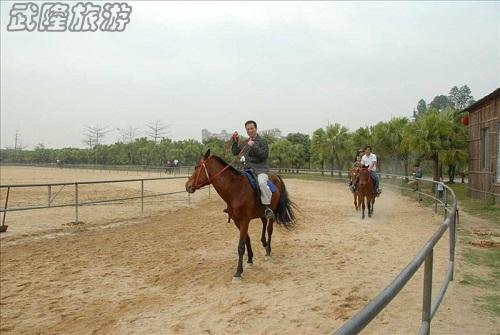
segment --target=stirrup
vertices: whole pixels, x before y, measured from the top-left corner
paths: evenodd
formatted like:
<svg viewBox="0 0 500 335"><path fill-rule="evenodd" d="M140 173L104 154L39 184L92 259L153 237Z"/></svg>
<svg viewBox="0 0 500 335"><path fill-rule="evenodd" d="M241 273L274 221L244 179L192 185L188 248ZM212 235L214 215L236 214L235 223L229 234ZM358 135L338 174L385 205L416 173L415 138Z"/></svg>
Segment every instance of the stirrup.
<svg viewBox="0 0 500 335"><path fill-rule="evenodd" d="M270 208L266 206L265 213L265 218L269 220L275 218L274 213L271 208Z"/></svg>

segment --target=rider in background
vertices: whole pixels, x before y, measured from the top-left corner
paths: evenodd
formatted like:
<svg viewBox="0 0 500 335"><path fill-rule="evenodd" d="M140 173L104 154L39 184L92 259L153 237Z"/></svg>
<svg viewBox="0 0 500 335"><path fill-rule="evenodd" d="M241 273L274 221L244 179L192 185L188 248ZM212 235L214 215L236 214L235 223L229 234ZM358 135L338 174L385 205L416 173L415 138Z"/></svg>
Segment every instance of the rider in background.
<svg viewBox="0 0 500 335"><path fill-rule="evenodd" d="M365 146L365 153L361 159L361 163L365 166L367 166L372 178L373 178L375 186L375 193L380 196L381 190L379 187L379 178L376 172L377 164L377 159L376 155L371 152L372 149L370 145Z"/></svg>
<svg viewBox="0 0 500 335"><path fill-rule="evenodd" d="M360 168L363 166L361 162L361 161L364 151L363 149L359 149L356 154L356 158L355 156L354 162L351 168L351 172L355 170L356 169ZM349 187L353 193L354 192L356 191L356 186L358 185L354 185L352 178L349 184Z"/></svg>
<svg viewBox="0 0 500 335"><path fill-rule="evenodd" d="M249 137L248 142L238 144L238 132L233 133L232 140L232 152L236 157L244 148L244 153L243 153L245 169L252 169L257 177L258 182L261 193L261 203L266 207L265 212L265 217L268 219L274 219L274 214L272 210L269 206L271 203L272 193L267 183L269 178L268 175L268 165L267 163L269 152L267 141L257 133L257 125L255 121L250 120L245 123L245 128Z"/></svg>

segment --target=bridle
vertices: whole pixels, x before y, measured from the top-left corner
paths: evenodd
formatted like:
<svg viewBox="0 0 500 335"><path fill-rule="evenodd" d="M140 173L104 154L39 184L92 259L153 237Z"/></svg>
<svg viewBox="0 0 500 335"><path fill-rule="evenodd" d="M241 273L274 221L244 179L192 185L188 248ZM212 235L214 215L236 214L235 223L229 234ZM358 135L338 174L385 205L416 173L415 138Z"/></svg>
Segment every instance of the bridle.
<svg viewBox="0 0 500 335"><path fill-rule="evenodd" d="M373 182L371 177L370 172L367 167L363 167L365 166L361 167L360 167L358 171L358 175L361 176L361 173L366 171L366 174L368 174L368 180L365 182L361 182L361 178L360 181L359 179L360 185L364 185L368 183L368 184Z"/></svg>
<svg viewBox="0 0 500 335"><path fill-rule="evenodd" d="M211 156L210 155L207 159L203 158L200 163L201 166L196 174L194 186L196 190L207 185L211 184L213 180L229 168L234 161L241 155L246 148L248 144L246 144L241 150L235 158L223 168L215 174L212 176L209 175L208 170L206 166L206 162L207 162L213 157ZM201 167L203 167L203 169L207 178L205 182L199 183L199 179L201 172Z"/></svg>

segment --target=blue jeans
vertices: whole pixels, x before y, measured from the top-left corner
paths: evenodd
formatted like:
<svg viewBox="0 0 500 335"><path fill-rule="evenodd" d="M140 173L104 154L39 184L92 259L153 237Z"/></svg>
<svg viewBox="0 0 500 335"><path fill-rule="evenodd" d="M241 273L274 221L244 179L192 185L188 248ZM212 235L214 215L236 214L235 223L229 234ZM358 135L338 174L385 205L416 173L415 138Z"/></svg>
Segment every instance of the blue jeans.
<svg viewBox="0 0 500 335"><path fill-rule="evenodd" d="M379 188L379 178L376 172L372 170L373 171L370 171L371 176L374 181L375 190L376 192Z"/></svg>

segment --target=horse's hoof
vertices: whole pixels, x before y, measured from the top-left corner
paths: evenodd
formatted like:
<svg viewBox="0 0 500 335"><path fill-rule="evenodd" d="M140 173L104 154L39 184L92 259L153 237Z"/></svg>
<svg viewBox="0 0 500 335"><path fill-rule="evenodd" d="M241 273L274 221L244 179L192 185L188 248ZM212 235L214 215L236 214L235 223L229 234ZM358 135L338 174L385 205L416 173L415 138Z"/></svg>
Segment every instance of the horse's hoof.
<svg viewBox="0 0 500 335"><path fill-rule="evenodd" d="M252 269L253 267L253 263L247 263L247 267L248 269Z"/></svg>
<svg viewBox="0 0 500 335"><path fill-rule="evenodd" d="M241 277L233 277L232 279L232 283L237 284L241 283Z"/></svg>
<svg viewBox="0 0 500 335"><path fill-rule="evenodd" d="M271 261L272 259L271 255L265 255L265 258L263 258L267 261Z"/></svg>

